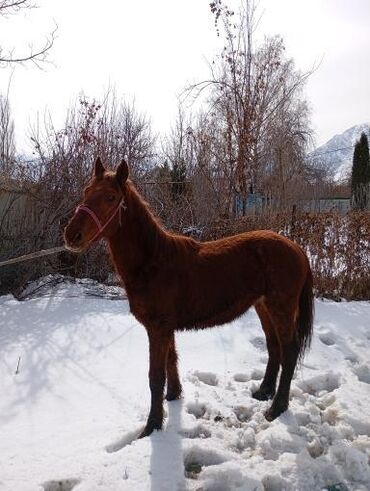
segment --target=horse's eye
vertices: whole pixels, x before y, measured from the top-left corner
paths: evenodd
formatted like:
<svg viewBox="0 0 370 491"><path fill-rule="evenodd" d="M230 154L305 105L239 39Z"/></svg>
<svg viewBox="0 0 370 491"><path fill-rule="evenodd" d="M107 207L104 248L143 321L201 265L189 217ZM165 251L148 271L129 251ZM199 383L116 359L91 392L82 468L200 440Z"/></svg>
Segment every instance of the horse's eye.
<svg viewBox="0 0 370 491"><path fill-rule="evenodd" d="M114 202L115 200L115 196L113 195L109 195L108 194L107 199L109 202Z"/></svg>

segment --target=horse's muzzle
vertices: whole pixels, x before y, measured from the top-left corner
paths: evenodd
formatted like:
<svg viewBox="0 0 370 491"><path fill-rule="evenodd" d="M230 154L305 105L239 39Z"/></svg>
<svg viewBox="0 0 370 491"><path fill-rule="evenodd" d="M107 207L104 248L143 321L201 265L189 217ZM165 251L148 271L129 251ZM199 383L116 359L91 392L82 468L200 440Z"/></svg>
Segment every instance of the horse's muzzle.
<svg viewBox="0 0 370 491"><path fill-rule="evenodd" d="M87 244L85 242L83 235L80 230L77 230L76 227L73 227L73 224L68 224L64 231L64 240L66 248L73 252L79 252L83 251Z"/></svg>

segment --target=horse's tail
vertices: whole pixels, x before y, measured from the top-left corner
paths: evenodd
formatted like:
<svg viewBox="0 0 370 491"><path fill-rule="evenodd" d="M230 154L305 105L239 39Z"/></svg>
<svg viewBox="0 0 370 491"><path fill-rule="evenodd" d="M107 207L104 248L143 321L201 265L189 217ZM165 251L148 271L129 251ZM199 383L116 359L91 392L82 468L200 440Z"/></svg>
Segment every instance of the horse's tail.
<svg viewBox="0 0 370 491"><path fill-rule="evenodd" d="M309 349L311 343L313 332L314 303L313 288L313 280L311 270L309 268L306 280L300 295L299 302L299 315L297 321L297 329L299 348L299 360L301 361L303 358L306 350Z"/></svg>

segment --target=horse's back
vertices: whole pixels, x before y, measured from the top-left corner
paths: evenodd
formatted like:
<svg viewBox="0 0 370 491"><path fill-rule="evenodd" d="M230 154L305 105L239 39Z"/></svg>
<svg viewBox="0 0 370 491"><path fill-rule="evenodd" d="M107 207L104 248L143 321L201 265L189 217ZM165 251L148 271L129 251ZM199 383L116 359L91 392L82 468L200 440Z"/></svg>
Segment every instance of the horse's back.
<svg viewBox="0 0 370 491"><path fill-rule="evenodd" d="M260 230L247 232L216 240L202 243L199 251L200 257L207 261L218 256L229 260L234 258L239 262L241 258L250 262L260 262L265 266L269 266L275 270L280 264L284 268L293 266L294 269L306 271L309 266L307 256L298 244L287 238L275 232L268 230Z"/></svg>

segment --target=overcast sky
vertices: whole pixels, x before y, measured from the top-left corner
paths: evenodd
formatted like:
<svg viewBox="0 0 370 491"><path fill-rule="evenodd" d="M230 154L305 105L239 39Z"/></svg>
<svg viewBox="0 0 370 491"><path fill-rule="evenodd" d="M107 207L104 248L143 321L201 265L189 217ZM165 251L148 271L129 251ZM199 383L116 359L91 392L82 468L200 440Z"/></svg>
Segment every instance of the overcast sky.
<svg viewBox="0 0 370 491"><path fill-rule="evenodd" d="M44 36L58 24L57 39L49 57L53 64L45 66L42 72L33 66L17 67L13 73L10 88L10 98L16 126L18 147L25 151L26 147L24 135L30 124L35 124L38 115L42 119L46 108L58 126L62 124L67 107L81 91L91 97L99 98L112 85L118 94L129 98L135 97L137 108L151 118L155 131L162 132L167 131L176 116L177 96L188 82L199 80L207 76L207 59L212 60L219 44L214 29L208 0L131 0L37 0L39 8L0 20L0 46L4 48L15 46L20 50L32 41L35 46L43 42ZM355 124L370 121L370 0L260 0L259 8L263 16L259 28L259 35L281 34L285 41L288 55L294 58L299 69L304 71L321 62L307 84L306 95L312 106L312 119L318 145ZM9 81L10 70L0 69L0 91L5 92ZM234 6L239 3L232 0L229 4Z"/></svg>

